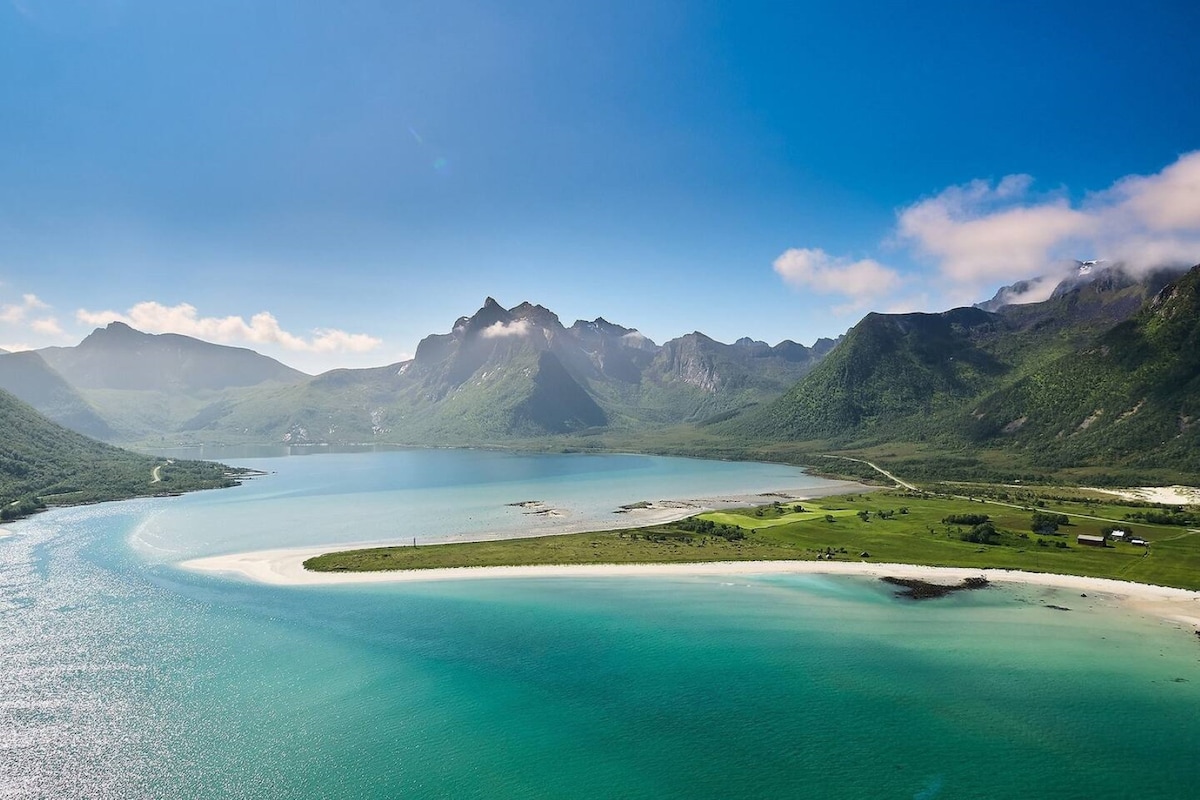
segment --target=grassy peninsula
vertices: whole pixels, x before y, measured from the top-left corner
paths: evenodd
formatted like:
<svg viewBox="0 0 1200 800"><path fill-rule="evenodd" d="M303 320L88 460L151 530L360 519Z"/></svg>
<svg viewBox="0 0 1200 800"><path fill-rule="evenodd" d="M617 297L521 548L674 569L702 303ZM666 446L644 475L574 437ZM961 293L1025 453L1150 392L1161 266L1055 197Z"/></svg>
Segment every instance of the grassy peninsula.
<svg viewBox="0 0 1200 800"><path fill-rule="evenodd" d="M812 560L867 561L954 567L1000 568L1117 579L1200 591L1200 517L1188 512L1170 512L1087 497L1084 493L1054 497L1021 496L986 501L910 491L886 490L716 512L667 524L610 531L479 542L375 548L326 554L305 561L305 568L316 571L372 571L458 567L594 564L669 563L768 560ZM1102 548L1078 544L1077 535L1100 535L1117 527L1150 543L1146 547L1118 541Z"/></svg>

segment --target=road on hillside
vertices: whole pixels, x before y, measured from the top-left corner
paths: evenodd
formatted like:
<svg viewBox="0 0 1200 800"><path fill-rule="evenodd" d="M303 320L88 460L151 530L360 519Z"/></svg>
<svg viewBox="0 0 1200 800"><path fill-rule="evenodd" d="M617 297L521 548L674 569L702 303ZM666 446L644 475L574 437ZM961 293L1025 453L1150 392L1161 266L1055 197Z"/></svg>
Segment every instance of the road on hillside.
<svg viewBox="0 0 1200 800"><path fill-rule="evenodd" d="M910 483L904 481L888 471L871 462L861 459L843 456L831 455L827 455L823 457L836 458L852 461L865 464L894 482L901 487L913 491L923 491Z"/></svg>

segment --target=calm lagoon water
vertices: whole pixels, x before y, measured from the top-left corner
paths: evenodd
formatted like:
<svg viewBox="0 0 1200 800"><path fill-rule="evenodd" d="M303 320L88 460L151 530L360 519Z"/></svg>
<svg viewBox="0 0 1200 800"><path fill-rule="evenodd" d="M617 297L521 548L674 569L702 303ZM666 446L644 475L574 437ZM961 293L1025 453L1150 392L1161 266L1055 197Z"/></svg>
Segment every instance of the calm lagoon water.
<svg viewBox="0 0 1200 800"><path fill-rule="evenodd" d="M182 557L290 544L410 536L415 525L430 539L525 523L506 502L542 499L586 520L627 501L734 492L800 488L806 478L784 467L614 456L507 456L436 452L245 461L275 473L236 490L55 511L20 523L0 543L0 797L172 798L475 797L1192 798L1200 785L1200 641L1175 626L1075 594L1038 588L986 590L924 603L900 602L876 580L811 576L487 581L276 589L183 572L172 565Z"/></svg>

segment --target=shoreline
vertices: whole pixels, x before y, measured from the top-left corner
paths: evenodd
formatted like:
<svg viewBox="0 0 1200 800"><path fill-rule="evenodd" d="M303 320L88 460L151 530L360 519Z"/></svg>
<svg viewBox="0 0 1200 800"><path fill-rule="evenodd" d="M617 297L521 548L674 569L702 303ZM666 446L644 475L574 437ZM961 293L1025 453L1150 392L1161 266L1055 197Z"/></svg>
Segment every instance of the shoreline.
<svg viewBox="0 0 1200 800"><path fill-rule="evenodd" d="M333 552L396 545L394 541L379 540L281 548L193 558L175 563L176 567L190 572L231 577L267 585L296 587L359 584L428 582L487 579L555 579L633 577L687 577L796 574L892 577L951 582L982 576L993 582L1047 587L1107 595L1122 603L1200 631L1200 591L1105 578L993 568L947 567L897 563L795 560L625 564L575 564L439 568L367 572L314 572L303 568L305 559ZM870 486L848 481L831 481L819 487L699 498L652 501L643 507L637 502L613 512L610 526L562 517L556 520L555 528L500 533L494 536L454 536L423 545L476 541L489 541L642 527L676 521L698 513L757 504L773 496L787 502L873 490ZM537 504L543 512L558 510L535 500L511 505Z"/></svg>
<svg viewBox="0 0 1200 800"><path fill-rule="evenodd" d="M1200 592L1164 586L1093 577L990 568L943 567L911 564L785 560L777 561L735 561L658 564L596 564L466 567L350 573L344 572L312 572L303 568L303 560L329 551L327 547L281 549L189 560L178 565L193 572L234 575L256 582L276 586L321 586L382 583L409 583L489 579L538 579L619 578L790 575L830 575L910 578L931 581L955 581L982 576L990 582L1038 586L1101 594L1145 612L1200 631Z"/></svg>

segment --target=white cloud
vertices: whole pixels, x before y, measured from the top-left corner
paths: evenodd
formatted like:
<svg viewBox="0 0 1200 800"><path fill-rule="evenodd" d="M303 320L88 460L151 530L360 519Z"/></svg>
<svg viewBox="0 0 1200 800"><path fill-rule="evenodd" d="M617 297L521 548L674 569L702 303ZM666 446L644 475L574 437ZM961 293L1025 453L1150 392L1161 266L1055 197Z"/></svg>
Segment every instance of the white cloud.
<svg viewBox="0 0 1200 800"><path fill-rule="evenodd" d="M498 338L512 336L526 336L530 331L532 326L529 320L525 319L519 319L508 323L499 321L486 328L481 331L481 336L485 338Z"/></svg>
<svg viewBox="0 0 1200 800"><path fill-rule="evenodd" d="M65 333L55 317L44 317L32 321L29 326L34 331L41 334L53 336L63 336Z"/></svg>
<svg viewBox="0 0 1200 800"><path fill-rule="evenodd" d="M1123 176L1106 189L1086 195L1081 202L1072 202L1065 192L1036 193L1031 175L1009 175L994 183L980 179L949 188L899 209L894 230L883 244L909 250L919 260L931 261L946 282L936 288L934 304L976 300L982 288L1046 275L1049 280L1019 298L1030 303L1049 293L1076 258L1106 260L1134 270L1200 262L1200 150L1185 154L1156 174ZM892 289L902 282L898 273L870 259L854 261L830 255L820 249L791 249L774 261L775 271L789 284L865 299Z"/></svg>
<svg viewBox="0 0 1200 800"><path fill-rule="evenodd" d="M979 283L1010 276L1039 274L1054 257L1053 248L1091 232L1097 222L1088 215L1072 208L1065 199L1040 200L1030 197L1028 176L1008 176L994 187L983 181L948 188L934 197L919 202L900 211L897 227L898 237L921 254L934 259L945 276L958 283Z"/></svg>
<svg viewBox="0 0 1200 800"><path fill-rule="evenodd" d="M29 313L50 307L33 294L23 294L21 303L0 306L0 322L11 324L17 324L23 322Z"/></svg>
<svg viewBox="0 0 1200 800"><path fill-rule="evenodd" d="M901 282L900 274L872 259L851 260L844 258L833 257L820 248L792 248L780 255L773 263L774 270L787 283L798 288L810 288L821 293L834 293L857 299L877 296L896 288Z"/></svg>
<svg viewBox="0 0 1200 800"><path fill-rule="evenodd" d="M1139 222L1147 231L1195 234L1200 233L1200 151L1195 151L1181 157L1174 163L1155 175L1147 176L1130 176L1117 181L1110 190L1095 199L1102 205L1106 200L1116 205L1108 215Z"/></svg>
<svg viewBox="0 0 1200 800"><path fill-rule="evenodd" d="M223 343L240 342L259 344L275 344L292 351L316 353L349 352L366 352L379 347L383 340L364 334L347 332L335 329L315 329L310 337L306 338L283 330L274 316L264 311L252 316L248 322L240 316L214 317L201 317L194 306L184 303L170 307L151 300L134 305L125 313L79 309L76 313L77 320L84 324L102 325L115 321L123 322L139 330L152 333L178 333Z"/></svg>
<svg viewBox="0 0 1200 800"><path fill-rule="evenodd" d="M1073 204L1063 196L1039 196L1032 193L1030 176L1007 176L994 187L982 180L951 188L899 211L896 237L920 254L932 258L946 277L961 284L979 284L990 280L1026 278L1051 271L1054 262L1076 257L1120 261L1135 269L1176 263L1193 264L1200 260L1200 150L1184 156L1154 175L1122 177L1106 190L1088 195L1082 203Z"/></svg>
<svg viewBox="0 0 1200 800"><path fill-rule="evenodd" d="M18 352L32 350L36 347L26 342L19 342L17 343L0 343L0 350L11 352Z"/></svg>

